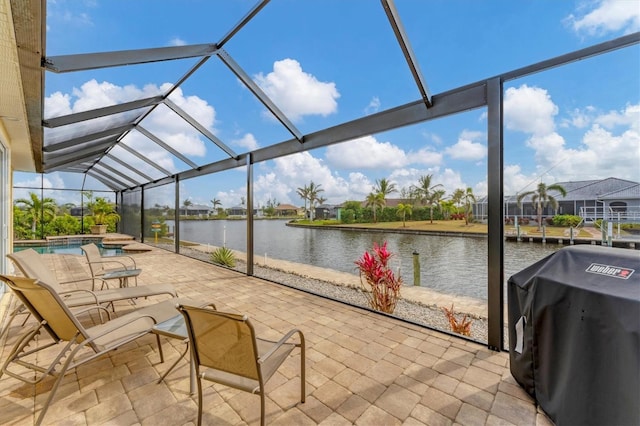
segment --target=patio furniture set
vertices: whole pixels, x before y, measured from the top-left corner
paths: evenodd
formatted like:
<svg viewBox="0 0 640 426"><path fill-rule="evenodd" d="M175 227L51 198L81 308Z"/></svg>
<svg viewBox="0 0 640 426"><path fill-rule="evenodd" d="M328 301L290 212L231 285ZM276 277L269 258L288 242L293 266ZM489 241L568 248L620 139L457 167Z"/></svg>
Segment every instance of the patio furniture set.
<svg viewBox="0 0 640 426"><path fill-rule="evenodd" d="M202 380L214 382L261 396L261 424L265 425L265 384L295 349L300 348L301 403L305 401L305 342L303 333L297 329L292 329L276 342L259 338L247 316L243 314L217 311L214 304L179 298L174 288L168 284L137 286L137 277L141 271L135 264L127 265L115 257L102 257L94 244L83 246L92 277L61 283L36 250L29 249L7 255L24 276L0 275L0 279L6 283L22 304L12 312L6 331L17 315L24 314L35 318L35 325L27 328L16 341L3 364L0 372L30 384L36 384L53 375L56 379L36 421L40 426L66 373L74 369L150 333L156 336L160 361L164 362L160 336L182 340L187 344L185 350L157 382L162 381L190 351L191 394L197 386L198 411L197 422L201 425L203 404ZM168 295L167 300L134 309L122 315L116 315L114 301L127 301L135 305L135 298ZM65 290L64 284L76 284L82 281L92 281L92 289ZM115 261L121 263L118 269L105 269L105 264ZM116 278L120 286L113 288L106 282ZM129 286L128 278L136 278L135 285ZM40 356L49 351L54 351L52 357ZM46 366L42 359L52 360Z"/></svg>

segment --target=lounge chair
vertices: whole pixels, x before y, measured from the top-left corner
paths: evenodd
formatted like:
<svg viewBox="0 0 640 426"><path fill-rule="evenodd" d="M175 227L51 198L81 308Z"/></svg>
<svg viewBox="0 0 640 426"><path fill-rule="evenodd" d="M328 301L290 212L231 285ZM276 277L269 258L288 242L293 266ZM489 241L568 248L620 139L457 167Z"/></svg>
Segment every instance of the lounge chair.
<svg viewBox="0 0 640 426"><path fill-rule="evenodd" d="M97 305L89 306L78 312L72 312L55 290L50 286L31 278L0 275L0 280L4 281L18 296L37 321L36 325L27 329L23 335L18 338L0 372L30 384L38 383L48 376L57 376L49 395L35 424L40 425L63 378L68 371L122 346L149 333L156 323L166 320L178 314L175 308L181 299L173 299L138 309L119 317L91 327L86 327L78 320L78 315L97 311L101 317L110 314L105 307ZM42 351L52 351L54 347L60 349L48 366L43 364L43 359L51 359L46 356L41 356ZM164 360L160 343L160 337L156 336L161 363ZM52 342L46 343L41 335L44 330L51 338Z"/></svg>
<svg viewBox="0 0 640 426"><path fill-rule="evenodd" d="M26 277L37 279L47 284L52 287L61 294L65 295L64 299L68 306L80 306L89 303L98 303L102 304L117 301L165 294L176 297L177 293L174 287L169 284L158 284L143 286L139 286L120 288L110 288L95 291L86 289L66 290L61 285L90 281L95 278L85 278L69 281L59 282L54 272L48 267L39 253L32 249L28 249L6 255L18 268Z"/></svg>
<svg viewBox="0 0 640 426"><path fill-rule="evenodd" d="M137 298L161 295L168 295L175 298L178 294L171 284L159 284L121 288L110 288L103 290L94 291L86 289L65 290L62 285L89 281L91 278L59 282L55 274L48 266L40 254L31 248L17 252L8 254L7 257L15 264L25 277L36 279L48 285L57 292L68 307L76 307L95 304L106 305L119 301L128 300L132 301ZM17 314L24 312L24 309L16 309L11 314L7 329Z"/></svg>
<svg viewBox="0 0 640 426"><path fill-rule="evenodd" d="M121 287L128 286L128 278L134 278L137 287L137 277L141 271L137 266L134 258L126 255L114 256L102 256L97 245L90 243L80 247L84 253L92 275L93 280L93 287L95 290L95 281L101 279L103 283L105 280L118 279ZM107 267L110 265L118 265L115 267Z"/></svg>
<svg viewBox="0 0 640 426"><path fill-rule="evenodd" d="M202 379L218 383L254 394L259 394L261 399L261 425L265 425L265 384L296 347L301 348L301 402L305 403L305 343L303 333L296 329L291 330L277 342L257 338L253 327L246 316L180 304L177 309L183 314L191 347L191 354L196 373L198 397L198 425L202 424ZM288 341L298 333L298 343Z"/></svg>

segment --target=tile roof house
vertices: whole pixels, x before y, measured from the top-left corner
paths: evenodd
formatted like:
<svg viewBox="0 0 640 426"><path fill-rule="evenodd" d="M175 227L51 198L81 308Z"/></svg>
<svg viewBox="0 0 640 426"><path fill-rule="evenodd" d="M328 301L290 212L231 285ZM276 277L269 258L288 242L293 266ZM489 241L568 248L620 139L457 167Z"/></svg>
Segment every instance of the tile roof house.
<svg viewBox="0 0 640 426"><path fill-rule="evenodd" d="M556 182L568 192L564 197L555 191L550 192L558 201L558 208L555 212L550 205L543 210L543 216L552 216L556 214L563 214L581 216L588 222L598 219L619 219L623 221L640 222L640 183L628 180L611 177L600 180ZM536 219L536 207L531 203L531 194L522 200L522 207L518 206L517 195L505 196L504 216L526 216ZM481 218L486 215L487 197L480 198L475 207L476 217Z"/></svg>
<svg viewBox="0 0 640 426"><path fill-rule="evenodd" d="M277 216L295 216L300 214L299 209L299 208L293 205L289 204L281 204L275 207L275 211Z"/></svg>
<svg viewBox="0 0 640 426"><path fill-rule="evenodd" d="M182 205L179 209L179 215L196 216L207 216L213 213L213 210L211 206L198 204L194 204L187 206Z"/></svg>

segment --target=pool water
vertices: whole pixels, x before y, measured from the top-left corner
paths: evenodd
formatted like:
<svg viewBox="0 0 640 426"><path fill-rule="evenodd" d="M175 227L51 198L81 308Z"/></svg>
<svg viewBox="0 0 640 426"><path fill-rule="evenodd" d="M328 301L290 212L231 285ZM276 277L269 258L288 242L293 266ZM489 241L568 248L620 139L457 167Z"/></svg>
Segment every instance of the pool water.
<svg viewBox="0 0 640 426"><path fill-rule="evenodd" d="M14 245L13 251L16 252L30 248L31 248L41 254L63 254L84 255L81 246L83 244L66 244L62 245L51 245L29 246L20 246ZM124 252L121 247L114 247L104 248L101 244L97 244L100 250L102 256L116 256L124 254Z"/></svg>

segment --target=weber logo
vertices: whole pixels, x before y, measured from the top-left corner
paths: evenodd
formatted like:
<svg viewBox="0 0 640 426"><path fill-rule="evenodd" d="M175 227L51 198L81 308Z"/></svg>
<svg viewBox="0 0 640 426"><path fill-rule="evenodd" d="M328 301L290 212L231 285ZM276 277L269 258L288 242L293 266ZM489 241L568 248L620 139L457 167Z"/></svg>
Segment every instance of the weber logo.
<svg viewBox="0 0 640 426"><path fill-rule="evenodd" d="M619 267L615 266L592 263L586 270L586 272L609 276L612 277L624 279L628 279L635 271L634 269Z"/></svg>

